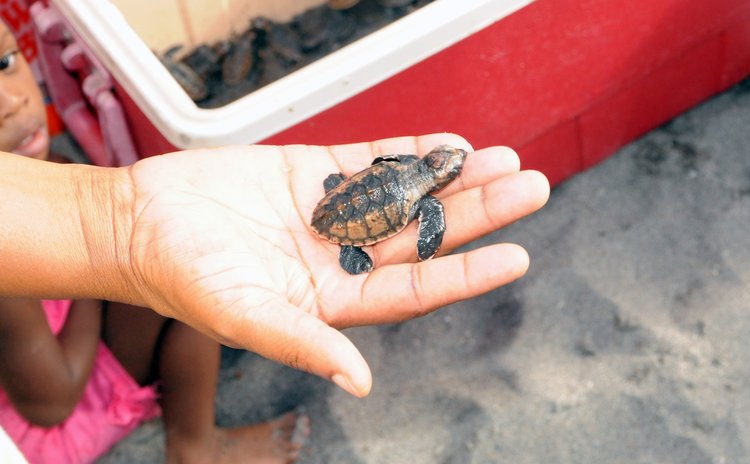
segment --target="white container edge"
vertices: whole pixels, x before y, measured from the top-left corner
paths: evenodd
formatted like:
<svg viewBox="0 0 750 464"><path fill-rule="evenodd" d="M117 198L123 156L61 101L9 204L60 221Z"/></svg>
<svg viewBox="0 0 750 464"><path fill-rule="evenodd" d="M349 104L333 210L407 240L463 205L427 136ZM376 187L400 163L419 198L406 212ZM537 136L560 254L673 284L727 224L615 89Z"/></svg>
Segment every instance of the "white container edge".
<svg viewBox="0 0 750 464"><path fill-rule="evenodd" d="M169 74L112 3L100 0L57 0L55 4L87 45L165 138L177 148L184 149L257 142L288 128L376 84L533 2L533 0L438 0L405 17L352 43L270 84L220 108L204 109L198 107Z"/></svg>

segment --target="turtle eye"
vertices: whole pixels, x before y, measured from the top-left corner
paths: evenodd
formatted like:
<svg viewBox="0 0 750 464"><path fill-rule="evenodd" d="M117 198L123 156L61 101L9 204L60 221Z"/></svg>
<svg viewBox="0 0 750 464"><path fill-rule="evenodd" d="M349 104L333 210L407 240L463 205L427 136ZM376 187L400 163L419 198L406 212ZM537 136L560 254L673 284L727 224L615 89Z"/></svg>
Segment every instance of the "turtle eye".
<svg viewBox="0 0 750 464"><path fill-rule="evenodd" d="M441 169L445 163L445 157L438 153L430 153L425 156L425 162L428 167L435 170Z"/></svg>

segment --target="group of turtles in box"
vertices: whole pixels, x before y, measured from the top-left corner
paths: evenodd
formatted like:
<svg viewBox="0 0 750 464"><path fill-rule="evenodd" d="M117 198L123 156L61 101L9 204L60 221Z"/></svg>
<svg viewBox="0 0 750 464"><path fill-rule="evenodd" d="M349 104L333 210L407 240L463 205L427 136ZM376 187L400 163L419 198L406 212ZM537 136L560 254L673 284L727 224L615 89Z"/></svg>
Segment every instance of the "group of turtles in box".
<svg viewBox="0 0 750 464"><path fill-rule="evenodd" d="M200 45L188 51L181 46L175 46L160 56L161 61L190 97L201 107L210 108L222 106L247 94L374 31L432 1L426 0L330 0L324 4L307 10L287 22L276 22L264 17L253 18L245 30L217 43Z"/></svg>

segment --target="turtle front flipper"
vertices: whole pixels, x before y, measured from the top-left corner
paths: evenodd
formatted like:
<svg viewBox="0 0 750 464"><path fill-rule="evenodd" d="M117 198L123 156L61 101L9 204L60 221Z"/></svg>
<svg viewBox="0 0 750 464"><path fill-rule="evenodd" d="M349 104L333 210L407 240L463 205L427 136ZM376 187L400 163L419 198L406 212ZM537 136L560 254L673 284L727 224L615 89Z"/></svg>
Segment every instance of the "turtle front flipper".
<svg viewBox="0 0 750 464"><path fill-rule="evenodd" d="M371 164L374 165L386 161L396 161L401 163L408 164L418 161L420 158L416 155L407 154L405 155L399 155L379 156L374 159Z"/></svg>
<svg viewBox="0 0 750 464"><path fill-rule="evenodd" d="M323 182L324 189L325 193L327 193L334 188L343 182L347 178L341 173L333 173L326 177L326 178Z"/></svg>
<svg viewBox="0 0 750 464"><path fill-rule="evenodd" d="M339 257L339 262L342 267L347 273L355 275L372 271L373 264L371 258L359 247L346 245L342 245Z"/></svg>
<svg viewBox="0 0 750 464"><path fill-rule="evenodd" d="M438 199L430 195L426 195L417 202L416 206L418 210L419 218L419 222L417 246L417 252L420 260L426 260L432 258L437 252L441 244L446 227L443 206Z"/></svg>

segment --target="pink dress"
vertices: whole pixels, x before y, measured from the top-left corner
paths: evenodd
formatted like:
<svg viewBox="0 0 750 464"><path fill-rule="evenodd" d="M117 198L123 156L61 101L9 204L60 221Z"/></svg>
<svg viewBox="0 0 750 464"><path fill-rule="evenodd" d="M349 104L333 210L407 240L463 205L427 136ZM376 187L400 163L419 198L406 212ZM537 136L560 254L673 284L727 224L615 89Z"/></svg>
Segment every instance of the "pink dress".
<svg viewBox="0 0 750 464"><path fill-rule="evenodd" d="M43 428L31 424L16 412L4 391L0 390L0 424L31 464L44 463L66 464L90 463L102 455L144 421L159 416L161 412L156 400L157 394L153 386L141 387L129 375L104 344L100 341L91 376L80 401L68 419L53 428ZM52 331L56 334L62 329L71 304L69 300L43 300L42 304Z"/></svg>

